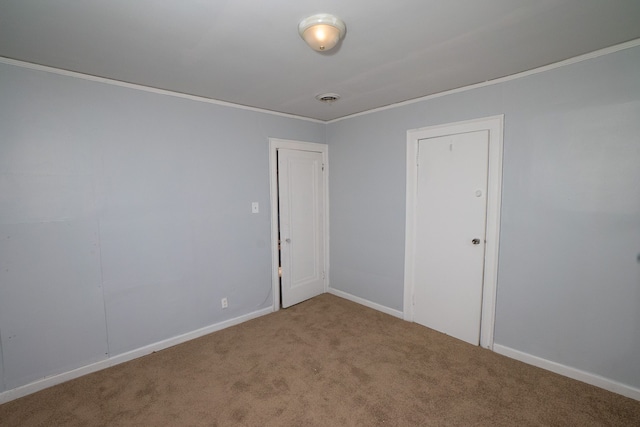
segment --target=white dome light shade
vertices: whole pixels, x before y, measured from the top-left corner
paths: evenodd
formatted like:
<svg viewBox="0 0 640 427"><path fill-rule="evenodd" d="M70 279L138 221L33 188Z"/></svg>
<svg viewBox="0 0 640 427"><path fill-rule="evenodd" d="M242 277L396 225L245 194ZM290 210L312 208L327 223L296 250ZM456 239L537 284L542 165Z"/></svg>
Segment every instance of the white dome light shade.
<svg viewBox="0 0 640 427"><path fill-rule="evenodd" d="M299 34L312 49L322 52L327 51L333 48L345 34L346 27L343 21L333 15L327 14L317 14L304 19L299 24Z"/></svg>

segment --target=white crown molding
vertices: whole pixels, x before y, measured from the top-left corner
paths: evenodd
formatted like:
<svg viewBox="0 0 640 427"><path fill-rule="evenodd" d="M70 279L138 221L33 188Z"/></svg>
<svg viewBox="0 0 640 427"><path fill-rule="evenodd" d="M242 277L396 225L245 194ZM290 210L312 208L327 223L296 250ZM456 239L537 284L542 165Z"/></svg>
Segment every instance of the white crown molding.
<svg viewBox="0 0 640 427"><path fill-rule="evenodd" d="M470 85L384 106L326 121L317 119L237 104L229 102L140 85L46 66L12 59L0 56L0 63L66 76L154 93L217 105L257 112L283 117L328 124L360 116L400 107L453 94L497 84L518 79L592 59L620 51L640 46L640 38L581 55L558 62L500 78Z"/></svg>
<svg viewBox="0 0 640 427"><path fill-rule="evenodd" d="M318 123L326 123L325 121L292 114L285 113L254 107L247 106L226 101L224 101L162 89L106 78L37 64L17 60L0 56L0 62L9 65L70 77L122 87L131 89L200 102L233 108L290 118Z"/></svg>
<svg viewBox="0 0 640 427"><path fill-rule="evenodd" d="M470 85L425 96L392 104L385 106L353 114L327 121L325 123L329 124L356 117L413 104L449 95L489 86L522 78L544 72L574 64L603 56L624 50L640 46L640 38L630 41L581 55L558 62L529 70L496 79Z"/></svg>

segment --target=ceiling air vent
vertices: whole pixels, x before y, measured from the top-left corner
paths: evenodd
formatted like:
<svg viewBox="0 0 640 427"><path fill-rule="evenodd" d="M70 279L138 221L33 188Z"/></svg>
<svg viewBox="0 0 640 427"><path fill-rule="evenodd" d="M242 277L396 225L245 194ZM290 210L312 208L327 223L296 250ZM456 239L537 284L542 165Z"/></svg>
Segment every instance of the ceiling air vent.
<svg viewBox="0 0 640 427"><path fill-rule="evenodd" d="M326 94L321 94L316 96L315 98L320 101L326 103L330 104L340 99L340 95L333 93L324 93Z"/></svg>

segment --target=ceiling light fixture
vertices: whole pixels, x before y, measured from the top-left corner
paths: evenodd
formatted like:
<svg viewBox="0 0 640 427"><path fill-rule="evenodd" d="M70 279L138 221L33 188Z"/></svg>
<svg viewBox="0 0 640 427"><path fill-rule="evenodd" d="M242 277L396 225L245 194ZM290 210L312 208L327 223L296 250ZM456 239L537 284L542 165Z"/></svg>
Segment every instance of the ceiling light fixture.
<svg viewBox="0 0 640 427"><path fill-rule="evenodd" d="M340 40L344 36L346 29L345 23L340 19L330 14L316 14L302 20L299 24L299 34L312 49L321 52L330 50L335 47Z"/></svg>

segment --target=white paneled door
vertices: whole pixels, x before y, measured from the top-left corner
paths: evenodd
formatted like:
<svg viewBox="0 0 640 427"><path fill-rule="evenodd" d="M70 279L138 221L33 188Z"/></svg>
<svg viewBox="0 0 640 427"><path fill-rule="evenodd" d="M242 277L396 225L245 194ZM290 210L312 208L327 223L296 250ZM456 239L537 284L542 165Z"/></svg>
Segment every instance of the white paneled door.
<svg viewBox="0 0 640 427"><path fill-rule="evenodd" d="M285 308L325 292L325 272L324 223L325 181L323 177L323 154L319 152L288 149L278 149L278 179L280 247L282 306Z"/></svg>
<svg viewBox="0 0 640 427"><path fill-rule="evenodd" d="M478 131L418 140L418 167L415 250L414 321L426 326L475 345L479 345L482 305L486 223L489 139L489 130Z"/></svg>

